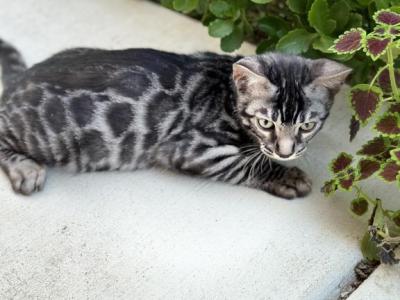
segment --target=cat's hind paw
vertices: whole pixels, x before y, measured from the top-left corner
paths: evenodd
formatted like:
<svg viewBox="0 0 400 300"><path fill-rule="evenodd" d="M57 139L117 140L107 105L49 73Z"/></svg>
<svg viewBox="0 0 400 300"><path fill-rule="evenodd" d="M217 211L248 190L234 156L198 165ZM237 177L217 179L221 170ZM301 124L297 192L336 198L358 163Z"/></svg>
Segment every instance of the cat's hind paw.
<svg viewBox="0 0 400 300"><path fill-rule="evenodd" d="M310 178L303 171L296 167L291 167L293 168L288 168L282 178L270 181L263 184L263 189L272 194L280 197L288 199L292 199L298 197L303 197L307 195L311 192L312 188L312 182Z"/></svg>

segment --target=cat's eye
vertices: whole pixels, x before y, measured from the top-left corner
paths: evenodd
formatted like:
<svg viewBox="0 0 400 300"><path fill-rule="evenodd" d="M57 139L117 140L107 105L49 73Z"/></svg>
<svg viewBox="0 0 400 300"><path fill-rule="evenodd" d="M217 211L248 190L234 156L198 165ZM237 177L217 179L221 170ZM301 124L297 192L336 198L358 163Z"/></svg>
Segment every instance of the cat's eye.
<svg viewBox="0 0 400 300"><path fill-rule="evenodd" d="M307 123L303 123L300 127L301 130L309 132L308 131L314 130L313 129L315 128L316 124L316 122L309 122Z"/></svg>
<svg viewBox="0 0 400 300"><path fill-rule="evenodd" d="M272 129L274 127L274 123L273 122L266 119L258 119L258 123L261 128L266 129Z"/></svg>

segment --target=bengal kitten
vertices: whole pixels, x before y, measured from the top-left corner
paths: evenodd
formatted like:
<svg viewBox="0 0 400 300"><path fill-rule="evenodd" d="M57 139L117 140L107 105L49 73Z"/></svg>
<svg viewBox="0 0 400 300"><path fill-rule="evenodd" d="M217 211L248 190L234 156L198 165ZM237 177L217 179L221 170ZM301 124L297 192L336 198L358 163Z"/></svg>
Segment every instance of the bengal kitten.
<svg viewBox="0 0 400 300"><path fill-rule="evenodd" d="M44 188L47 167L60 166L79 172L114 170L134 170L156 166L184 173L256 188L287 199L307 195L311 190L311 181L302 170L281 165L276 161L295 159L305 152L307 144L322 127L329 113L334 96L351 70L342 64L326 59L311 60L296 56L271 53L250 57L230 56L211 53L199 53L191 55L176 54L149 49L108 50L80 48L63 51L28 69L17 50L9 44L0 40L0 58L4 91L0 111L0 165L8 177L15 192L27 195Z"/></svg>

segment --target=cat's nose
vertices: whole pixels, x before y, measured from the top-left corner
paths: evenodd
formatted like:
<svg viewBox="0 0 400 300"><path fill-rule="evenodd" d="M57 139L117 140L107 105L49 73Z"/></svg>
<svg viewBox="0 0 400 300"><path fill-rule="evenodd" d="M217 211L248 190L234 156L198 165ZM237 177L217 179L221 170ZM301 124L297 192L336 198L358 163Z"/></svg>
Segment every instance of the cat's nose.
<svg viewBox="0 0 400 300"><path fill-rule="evenodd" d="M275 147L275 151L277 155L278 155L282 158L287 158L293 155L294 153L295 148L295 144L293 140L289 139L283 139L279 141L278 141Z"/></svg>
<svg viewBox="0 0 400 300"><path fill-rule="evenodd" d="M277 154L280 156L278 157L285 158L290 158L288 157L292 156L293 153L289 154L283 154L279 152Z"/></svg>

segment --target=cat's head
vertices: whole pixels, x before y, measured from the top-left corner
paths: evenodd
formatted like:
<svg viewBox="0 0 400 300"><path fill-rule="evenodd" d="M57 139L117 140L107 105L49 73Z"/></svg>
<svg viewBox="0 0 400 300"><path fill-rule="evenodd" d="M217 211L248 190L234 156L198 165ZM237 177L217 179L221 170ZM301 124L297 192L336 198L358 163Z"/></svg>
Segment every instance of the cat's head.
<svg viewBox="0 0 400 300"><path fill-rule="evenodd" d="M280 160L289 160L299 157L306 149L307 144L322 127L328 115L335 95L350 73L351 69L337 62L326 59L311 60L296 56L273 53L263 55L248 57L239 60L233 66L233 80L235 84L237 93L237 110L244 128L259 142L261 151L270 157Z"/></svg>

